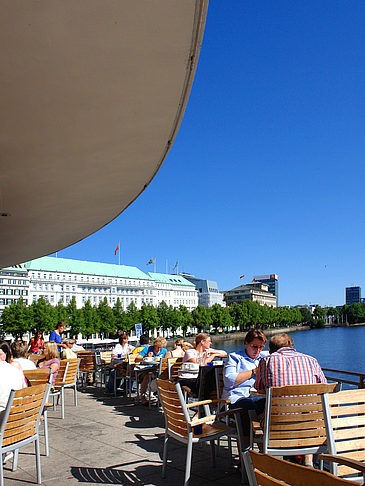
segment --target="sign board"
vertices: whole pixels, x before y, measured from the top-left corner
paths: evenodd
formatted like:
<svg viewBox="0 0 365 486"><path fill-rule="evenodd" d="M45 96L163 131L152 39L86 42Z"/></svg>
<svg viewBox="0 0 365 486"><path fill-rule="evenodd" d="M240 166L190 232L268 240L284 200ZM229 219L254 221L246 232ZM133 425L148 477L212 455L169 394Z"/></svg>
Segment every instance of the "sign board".
<svg viewBox="0 0 365 486"><path fill-rule="evenodd" d="M135 328L136 336L137 340L139 340L141 335L142 335L142 324L140 323L136 324L135 323Z"/></svg>

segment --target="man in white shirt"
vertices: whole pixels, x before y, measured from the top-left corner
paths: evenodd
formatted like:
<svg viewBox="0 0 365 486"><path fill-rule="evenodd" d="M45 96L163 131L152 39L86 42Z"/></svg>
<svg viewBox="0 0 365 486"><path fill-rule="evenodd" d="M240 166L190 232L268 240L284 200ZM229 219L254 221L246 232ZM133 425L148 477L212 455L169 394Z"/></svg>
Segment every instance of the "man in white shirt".
<svg viewBox="0 0 365 486"><path fill-rule="evenodd" d="M21 389L25 387L25 382L23 373L17 368L13 366L5 361L1 360L1 349L0 351L0 412L5 409L9 398L10 392L12 389L17 390Z"/></svg>
<svg viewBox="0 0 365 486"><path fill-rule="evenodd" d="M21 367L23 371L26 370L32 370L36 369L36 367L35 363L30 360L25 358L25 355L28 348L28 346L27 342L19 340L16 340L11 344L11 348L13 356L13 362L18 362Z"/></svg>

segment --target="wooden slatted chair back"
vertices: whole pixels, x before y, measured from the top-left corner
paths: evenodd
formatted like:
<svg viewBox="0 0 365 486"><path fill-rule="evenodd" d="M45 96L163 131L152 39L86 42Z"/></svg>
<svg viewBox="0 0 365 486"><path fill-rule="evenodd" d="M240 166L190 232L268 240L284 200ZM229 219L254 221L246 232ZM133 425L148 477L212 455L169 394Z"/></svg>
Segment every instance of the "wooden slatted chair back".
<svg viewBox="0 0 365 486"><path fill-rule="evenodd" d="M324 408L323 395L335 391L337 383L329 384L317 383L319 384L299 385L295 385L279 387L272 387L267 390L265 415L264 452L271 453L270 450L275 451L275 455L279 455L278 451L282 450L306 448L319 448L327 443L327 437L324 418Z"/></svg>
<svg viewBox="0 0 365 486"><path fill-rule="evenodd" d="M357 389L355 390L346 390L331 394L328 397L333 435L333 439L330 443L330 454L337 454L350 459L365 462L365 389ZM344 465L340 465L334 470L335 474L341 477L345 477L354 474L359 475L358 471Z"/></svg>
<svg viewBox="0 0 365 486"><path fill-rule="evenodd" d="M266 454L260 454L254 451L250 451L249 454L258 486L269 486L273 485L288 486L351 486L359 483L346 481L338 478L329 473L322 471L294 464Z"/></svg>
<svg viewBox="0 0 365 486"><path fill-rule="evenodd" d="M112 352L110 351L105 351L100 353L101 364L104 366L106 365L110 365L112 358Z"/></svg>
<svg viewBox="0 0 365 486"><path fill-rule="evenodd" d="M158 377L163 380L168 380L169 378L168 358L163 357L163 358L160 359Z"/></svg>
<svg viewBox="0 0 365 486"><path fill-rule="evenodd" d="M61 361L65 361L68 363L67 372L65 376L64 377L64 384L67 385L74 383L75 383L79 366L80 359L78 358L72 358L74 359L63 360Z"/></svg>
<svg viewBox="0 0 365 486"><path fill-rule="evenodd" d="M31 384L31 386L34 386L40 384L44 384L48 382L50 375L50 370L48 369L43 369L39 368L41 369L28 370L24 370L23 372L25 377L28 379Z"/></svg>
<svg viewBox="0 0 365 486"><path fill-rule="evenodd" d="M79 359L80 357L79 371L82 372L95 372L97 369L96 356L95 352L91 352L83 351L79 353L77 353Z"/></svg>
<svg viewBox="0 0 365 486"><path fill-rule="evenodd" d="M33 363L37 364L38 361L46 357L42 353L41 355L37 354L29 354L27 358L28 359L32 361Z"/></svg>
<svg viewBox="0 0 365 486"><path fill-rule="evenodd" d="M2 436L2 446L7 446L32 437L37 432L43 403L46 391L50 388L48 384L41 384L15 391L14 397Z"/></svg>
<svg viewBox="0 0 365 486"><path fill-rule="evenodd" d="M53 384L56 390L59 390L61 386L65 385L65 381L64 381L66 377L69 364L68 361L70 360L61 360L60 363L60 367L56 377L55 376L54 382Z"/></svg>
<svg viewBox="0 0 365 486"><path fill-rule="evenodd" d="M173 381L177 379L178 377L178 372L181 367L183 360L182 356L178 358L176 357L172 357L168 358L168 366L169 374L168 378Z"/></svg>
<svg viewBox="0 0 365 486"><path fill-rule="evenodd" d="M163 407L164 412L166 416L168 430L174 434L176 434L181 437L188 437L188 430L186 418L177 392L174 384L168 380L157 379L157 383L159 394Z"/></svg>

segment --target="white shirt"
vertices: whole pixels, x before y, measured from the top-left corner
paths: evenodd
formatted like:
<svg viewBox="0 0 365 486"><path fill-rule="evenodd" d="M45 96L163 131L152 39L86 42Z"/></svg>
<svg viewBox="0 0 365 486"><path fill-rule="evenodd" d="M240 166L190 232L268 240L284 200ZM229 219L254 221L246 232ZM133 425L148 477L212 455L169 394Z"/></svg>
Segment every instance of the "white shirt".
<svg viewBox="0 0 365 486"><path fill-rule="evenodd" d="M14 358L13 361L18 362L24 371L25 370L32 370L36 369L36 366L34 362L28 359L21 357L19 358Z"/></svg>
<svg viewBox="0 0 365 486"><path fill-rule="evenodd" d="M114 348L112 351L112 355L119 355L120 353L121 357L123 357L127 356L134 348L133 346L127 343L123 345L122 345L118 343Z"/></svg>
<svg viewBox="0 0 365 486"><path fill-rule="evenodd" d="M26 386L23 373L17 368L13 366L5 361L0 361L0 411L3 411L6 407L9 397L11 389L18 390L23 388Z"/></svg>

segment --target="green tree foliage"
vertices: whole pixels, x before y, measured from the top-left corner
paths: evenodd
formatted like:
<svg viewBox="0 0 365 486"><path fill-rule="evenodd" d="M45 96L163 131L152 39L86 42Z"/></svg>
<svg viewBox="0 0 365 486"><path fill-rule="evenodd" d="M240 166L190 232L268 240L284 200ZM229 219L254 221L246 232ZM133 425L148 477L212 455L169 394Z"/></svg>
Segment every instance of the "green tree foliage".
<svg viewBox="0 0 365 486"><path fill-rule="evenodd" d="M21 297L17 303L13 303L9 306L4 308L2 315L2 331L7 332L13 334L17 338L22 338L23 334L30 330L32 326L32 322L30 314L30 309Z"/></svg>
<svg viewBox="0 0 365 486"><path fill-rule="evenodd" d="M198 332L202 332L204 330L208 330L210 327L211 323L211 319L210 314L208 309L199 304L192 312L193 324L198 330Z"/></svg>
<svg viewBox="0 0 365 486"><path fill-rule="evenodd" d="M82 315L83 331L80 332L89 339L92 334L98 333L99 325L97 312L95 307L91 306L89 299L85 303L83 308L81 309Z"/></svg>
<svg viewBox="0 0 365 486"><path fill-rule="evenodd" d="M182 328L184 337L185 337L188 327L192 326L193 322L193 318L192 315L186 307L187 306L180 305L179 307L178 318L178 322L179 320L178 326Z"/></svg>
<svg viewBox="0 0 365 486"><path fill-rule="evenodd" d="M32 321L32 325L31 329L38 329L44 332L50 332L55 328L56 322L55 308L51 306L52 305L41 296L36 302L32 302L30 306L30 314Z"/></svg>
<svg viewBox="0 0 365 486"><path fill-rule="evenodd" d="M143 332L146 332L151 331L159 326L159 322L157 310L155 307L150 304L148 304L148 305L144 303L141 308L139 314L140 318L140 322L142 325Z"/></svg>
<svg viewBox="0 0 365 486"><path fill-rule="evenodd" d="M128 318L126 313L125 313L120 300L118 296L116 303L113 308L113 313L115 321L115 326L117 331L126 331L128 328L128 322L127 324Z"/></svg>
<svg viewBox="0 0 365 486"><path fill-rule="evenodd" d="M135 324L140 323L140 314L134 302L132 301L129 305L127 309L127 313L128 321L127 319L128 326L128 330L130 330L134 328Z"/></svg>
<svg viewBox="0 0 365 486"><path fill-rule="evenodd" d="M97 308L97 313L99 324L99 332L104 335L111 333L115 333L116 329L115 322L115 316L112 309L111 309L108 304L106 296L99 304Z"/></svg>
<svg viewBox="0 0 365 486"><path fill-rule="evenodd" d="M230 326L232 325L232 320L230 312L225 308L221 306L218 304L214 304L209 310L211 322L211 324L216 330L219 328L226 329Z"/></svg>

